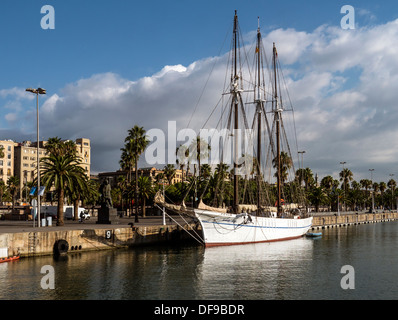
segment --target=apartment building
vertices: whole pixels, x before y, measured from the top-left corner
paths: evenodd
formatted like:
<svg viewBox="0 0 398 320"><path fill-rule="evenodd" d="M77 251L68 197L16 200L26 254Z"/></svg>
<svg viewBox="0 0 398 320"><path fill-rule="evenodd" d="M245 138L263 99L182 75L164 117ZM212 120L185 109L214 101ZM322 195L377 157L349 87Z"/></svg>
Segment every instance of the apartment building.
<svg viewBox="0 0 398 320"><path fill-rule="evenodd" d="M85 171L87 176L90 177L91 171L90 169L91 165L91 151L90 140L86 138L80 138L75 141L78 155L79 156L81 157L82 165L82 166Z"/></svg>
<svg viewBox="0 0 398 320"><path fill-rule="evenodd" d="M107 179L112 187L117 187L118 183L118 178L122 176L123 177L128 177L128 171L119 170L115 172L104 172L98 174L98 178L101 180ZM147 167L145 168L138 168L138 176L144 176L149 177L155 184L157 174L163 174L165 170L158 169L154 167ZM171 182L173 184L185 181L186 172L176 168L176 172ZM132 179L135 179L135 167L132 170Z"/></svg>
<svg viewBox="0 0 398 320"><path fill-rule="evenodd" d="M15 176L19 178L20 184L20 198L27 193L23 189L28 182L33 182L36 176L37 160L37 142L25 141L20 143L9 140L4 141L0 141L0 147L3 147L4 158L0 158L0 177L6 184L9 176ZM85 138L80 138L75 141L77 153L82 159L82 166L88 177L90 176L91 156L91 151L90 140ZM46 149L44 148L48 141L40 141L39 152L39 158L46 156Z"/></svg>
<svg viewBox="0 0 398 320"><path fill-rule="evenodd" d="M9 177L14 175L14 148L15 142L11 140L0 140L0 150L3 154L3 157L0 157L0 180L2 180L6 183Z"/></svg>
<svg viewBox="0 0 398 320"><path fill-rule="evenodd" d="M27 182L32 182L36 176L37 156L37 149L36 145L29 141L25 141L21 143L15 143L14 160L14 175L19 178L20 184L20 190L22 191ZM45 154L45 148L39 148L39 158L43 157ZM26 194L27 189L24 193Z"/></svg>

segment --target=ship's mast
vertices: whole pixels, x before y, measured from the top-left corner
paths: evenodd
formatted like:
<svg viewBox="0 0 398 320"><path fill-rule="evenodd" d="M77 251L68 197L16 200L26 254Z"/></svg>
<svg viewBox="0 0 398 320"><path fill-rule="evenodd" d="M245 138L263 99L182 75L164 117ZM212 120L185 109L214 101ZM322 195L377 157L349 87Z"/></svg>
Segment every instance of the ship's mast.
<svg viewBox="0 0 398 320"><path fill-rule="evenodd" d="M260 200L261 178L261 124L262 108L262 104L260 92L261 80L261 36L259 23L258 21L257 42L256 52L257 54L257 95L256 99L257 105L256 104L257 122L257 213L260 214L260 204L261 206Z"/></svg>
<svg viewBox="0 0 398 320"><path fill-rule="evenodd" d="M274 42L273 45L273 58L274 80L274 112L276 124L276 134L277 156L277 212L278 216L281 216L281 211L282 213L281 206L281 163L280 140L280 122L281 110L278 103L277 79L276 61L277 57L277 52L276 47Z"/></svg>
<svg viewBox="0 0 398 320"><path fill-rule="evenodd" d="M238 176L237 172L238 166L238 152L237 148L238 144L238 128L239 130L238 115L239 99L238 82L237 59L238 39L237 41L238 33L238 22L237 11L235 10L233 35L234 39L233 41L234 45L234 67L232 83L232 88L231 88L233 96L232 103L234 106L234 167L234 212L237 213L238 211L239 200L238 195Z"/></svg>

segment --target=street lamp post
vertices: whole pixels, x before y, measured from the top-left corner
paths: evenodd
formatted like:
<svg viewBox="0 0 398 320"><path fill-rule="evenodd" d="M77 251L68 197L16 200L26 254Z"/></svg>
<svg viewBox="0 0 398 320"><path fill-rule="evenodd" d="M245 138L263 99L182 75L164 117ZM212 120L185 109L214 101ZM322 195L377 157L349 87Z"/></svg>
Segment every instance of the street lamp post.
<svg viewBox="0 0 398 320"><path fill-rule="evenodd" d="M38 227L40 227L40 194L39 196L40 188L40 169L39 160L40 162L39 155L39 149L40 145L39 140L40 142L39 135L39 94L46 94L46 90L42 88L32 89L33 88L29 88L25 91L30 92L36 94L36 98L37 118L37 207Z"/></svg>

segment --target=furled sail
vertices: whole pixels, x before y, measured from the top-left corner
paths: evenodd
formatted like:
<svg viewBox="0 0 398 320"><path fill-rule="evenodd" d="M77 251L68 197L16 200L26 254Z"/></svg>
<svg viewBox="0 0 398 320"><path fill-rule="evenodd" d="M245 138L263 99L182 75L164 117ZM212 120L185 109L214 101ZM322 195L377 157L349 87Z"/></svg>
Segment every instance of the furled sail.
<svg viewBox="0 0 398 320"><path fill-rule="evenodd" d="M183 201L181 205L177 205L171 204L166 202L163 195L159 190L154 197L154 202L159 205L171 210L176 211L184 211L187 209L185 204L184 201Z"/></svg>
<svg viewBox="0 0 398 320"><path fill-rule="evenodd" d="M200 200L200 202L198 206L198 209L206 210L211 211L222 213L226 213L227 212L227 208L222 208L212 207L205 204L204 204L202 200Z"/></svg>

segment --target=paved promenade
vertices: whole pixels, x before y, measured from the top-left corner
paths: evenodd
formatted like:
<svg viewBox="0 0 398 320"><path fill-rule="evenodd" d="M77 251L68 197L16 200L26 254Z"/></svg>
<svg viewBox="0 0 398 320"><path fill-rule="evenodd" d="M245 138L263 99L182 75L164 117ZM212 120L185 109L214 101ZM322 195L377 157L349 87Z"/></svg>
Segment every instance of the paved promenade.
<svg viewBox="0 0 398 320"><path fill-rule="evenodd" d="M130 223L133 223L135 227L156 226L162 226L162 216L151 216L146 218L139 217L139 223L134 222L135 218L133 217L127 217L119 218L118 223L106 224L96 224L97 217L93 217L89 220L87 220L82 223L78 221L66 220L64 222L64 226L56 226L56 221L52 221L52 226L37 228L37 220L36 223L36 228L33 227L33 221L22 221L0 220L0 234L11 233L47 231L49 232L53 231L76 230L99 229L113 229L131 227ZM182 218L175 216L171 217L182 225L186 224ZM166 217L166 225L176 225L177 223ZM187 219L186 222L192 222L192 219Z"/></svg>

